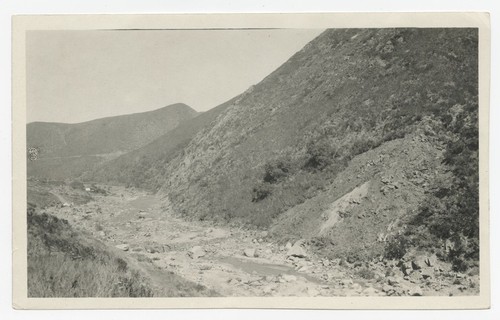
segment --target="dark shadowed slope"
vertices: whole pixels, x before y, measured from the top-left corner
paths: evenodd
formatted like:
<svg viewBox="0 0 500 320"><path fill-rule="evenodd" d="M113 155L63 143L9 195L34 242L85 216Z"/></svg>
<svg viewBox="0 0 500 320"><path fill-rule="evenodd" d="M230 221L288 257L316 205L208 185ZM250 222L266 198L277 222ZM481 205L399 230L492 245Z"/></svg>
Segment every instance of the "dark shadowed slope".
<svg viewBox="0 0 500 320"><path fill-rule="evenodd" d="M124 153L138 148L150 142L174 128L184 121L196 116L197 112L185 104L175 104L160 109L148 112L104 118L77 124L49 123L35 122L27 125L27 147L36 147L39 151L39 160L28 162L28 175L61 179L78 175L85 171L90 169L96 164Z"/></svg>

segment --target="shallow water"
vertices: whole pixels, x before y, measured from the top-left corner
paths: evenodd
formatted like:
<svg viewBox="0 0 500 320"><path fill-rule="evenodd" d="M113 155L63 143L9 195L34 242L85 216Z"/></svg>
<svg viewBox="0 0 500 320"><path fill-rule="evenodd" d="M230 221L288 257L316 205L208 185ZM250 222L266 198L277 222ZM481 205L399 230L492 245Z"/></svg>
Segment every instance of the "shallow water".
<svg viewBox="0 0 500 320"><path fill-rule="evenodd" d="M298 277L302 277L310 281L319 284L323 284L320 280L304 273L300 273L291 267L285 265L264 263L259 263L247 260L243 260L235 257L225 257L220 260L221 262L230 264L235 267L247 273L251 274L255 274L263 276L277 276L283 274L293 275Z"/></svg>

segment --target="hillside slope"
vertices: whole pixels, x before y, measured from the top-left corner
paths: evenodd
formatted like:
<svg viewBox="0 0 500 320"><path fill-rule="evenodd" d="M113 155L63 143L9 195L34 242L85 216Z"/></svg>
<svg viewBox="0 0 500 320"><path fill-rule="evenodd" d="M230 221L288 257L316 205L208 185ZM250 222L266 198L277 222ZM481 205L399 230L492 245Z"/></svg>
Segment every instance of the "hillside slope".
<svg viewBox="0 0 500 320"><path fill-rule="evenodd" d="M136 149L150 142L174 128L184 121L196 116L197 112L185 104L175 104L160 109L148 112L104 118L86 122L74 124L33 122L27 125L27 146L38 148L38 160L28 162L28 175L41 177L62 178L77 176L83 172L89 170L98 163L115 157L120 154Z"/></svg>
<svg viewBox="0 0 500 320"><path fill-rule="evenodd" d="M340 173L353 157L394 139L400 138L423 127L428 135L437 135L464 105L477 103L474 99L477 95L477 31L472 29L344 29L326 31L260 83L243 94L217 118L216 124L199 132L180 156L171 161L164 176L165 182L161 191L169 194L172 201L186 216L233 221L237 220L267 227L279 214L313 196ZM440 135L437 143L444 141Z"/></svg>

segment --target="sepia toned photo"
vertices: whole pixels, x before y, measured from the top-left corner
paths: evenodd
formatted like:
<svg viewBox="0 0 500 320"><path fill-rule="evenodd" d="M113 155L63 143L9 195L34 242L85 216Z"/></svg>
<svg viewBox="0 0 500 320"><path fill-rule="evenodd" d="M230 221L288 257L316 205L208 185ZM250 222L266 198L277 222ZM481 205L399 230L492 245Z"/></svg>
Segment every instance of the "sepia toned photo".
<svg viewBox="0 0 500 320"><path fill-rule="evenodd" d="M383 15L375 15L368 25L337 25L329 15L254 15L210 17L204 16L153 16L135 20L85 17L75 20L51 17L19 17L19 62L14 63L19 98L14 106L15 151L14 246L16 266L14 284L20 307L44 308L49 307L204 307L357 308L356 301L364 308L480 308L489 306L487 179L488 97L488 68L484 46L489 47L489 33L483 15L428 15L432 22L425 24L426 14L412 15L421 25L405 25L405 15L401 13L400 25L385 25Z"/></svg>

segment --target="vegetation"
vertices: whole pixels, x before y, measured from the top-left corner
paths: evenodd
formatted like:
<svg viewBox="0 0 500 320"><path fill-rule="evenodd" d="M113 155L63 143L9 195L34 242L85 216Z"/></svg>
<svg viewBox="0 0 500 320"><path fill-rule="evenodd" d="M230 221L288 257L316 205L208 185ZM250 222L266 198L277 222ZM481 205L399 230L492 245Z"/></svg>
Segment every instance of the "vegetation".
<svg viewBox="0 0 500 320"><path fill-rule="evenodd" d="M153 282L140 270L130 265L125 257L121 257L109 250L102 244L86 237L73 230L67 221L44 213L36 213L36 206L29 206L28 214L28 296L33 297L152 297L213 295L214 293L169 273L162 276L162 281L168 284L164 287L155 286Z"/></svg>
<svg viewBox="0 0 500 320"><path fill-rule="evenodd" d="M422 205L417 215L409 217L409 223L411 227L405 234L404 242L410 241L416 247L438 251L443 258L451 262L456 270L463 272L479 260L479 171L478 154L479 150L478 139L478 107L476 99L470 99L464 106L457 105L452 115L442 117L447 120L445 126L445 150L443 164L448 168L451 175L445 178L438 179L434 182L433 191L428 197L427 201ZM446 241L453 243L452 247L447 250L441 249ZM398 246L397 240L388 247ZM406 248L399 246L402 252Z"/></svg>

